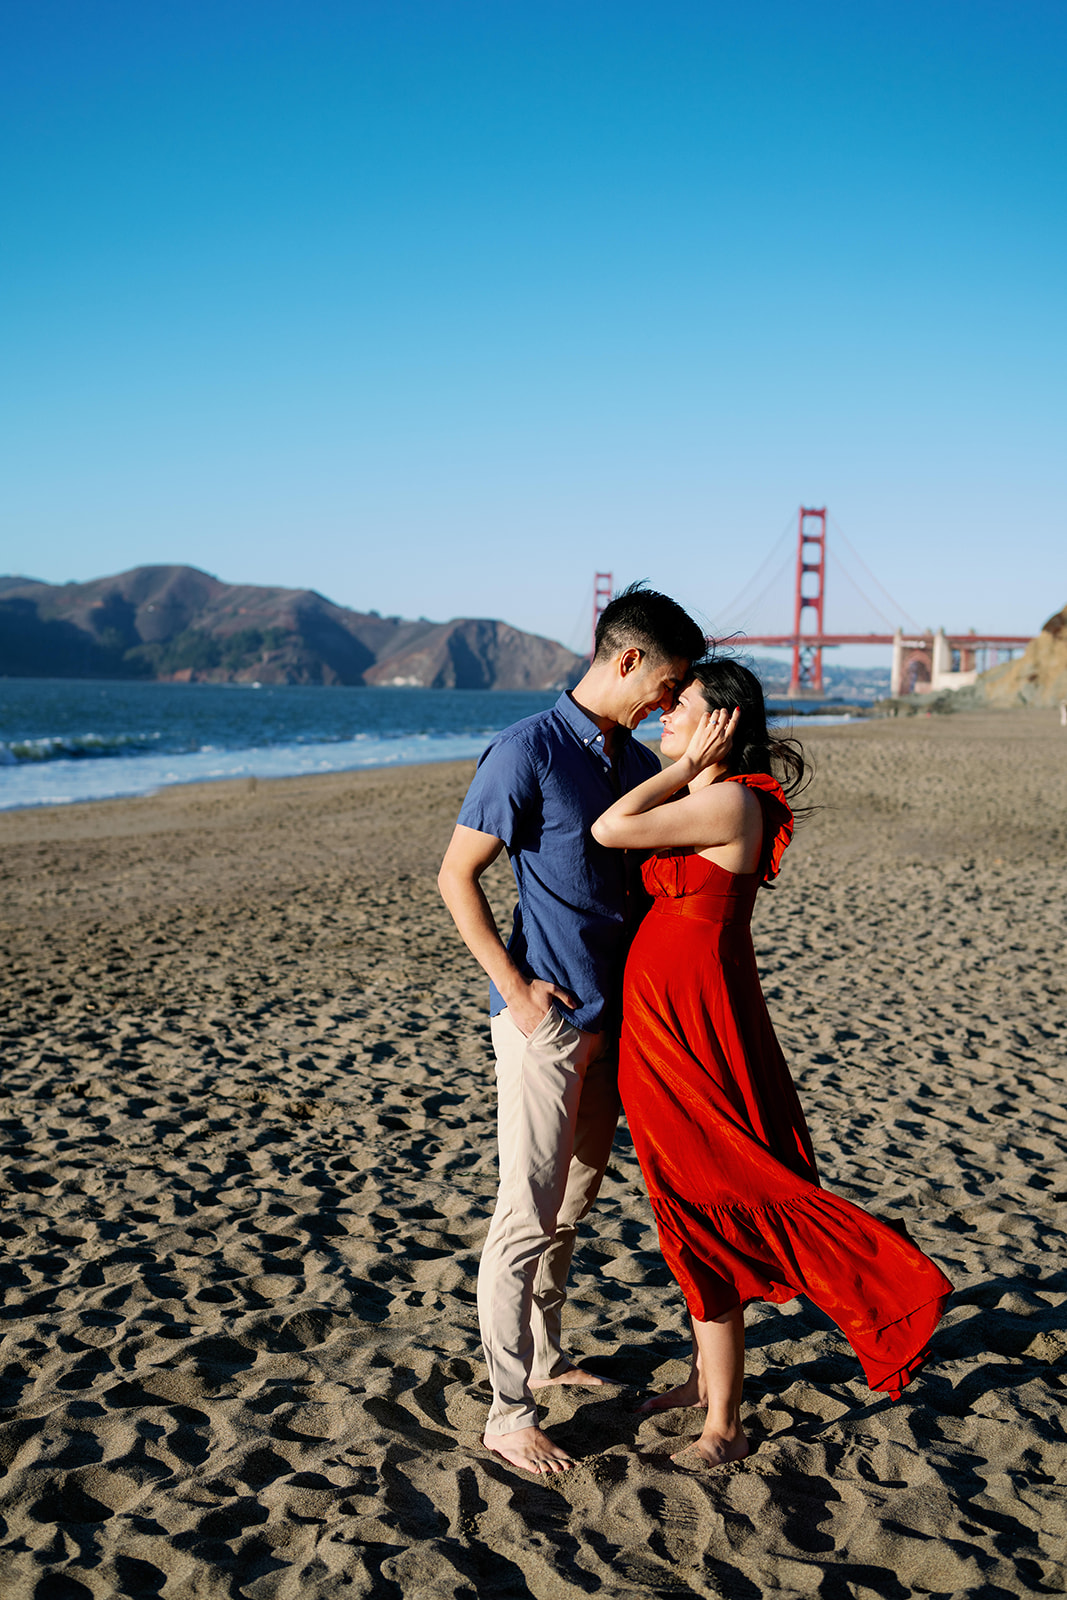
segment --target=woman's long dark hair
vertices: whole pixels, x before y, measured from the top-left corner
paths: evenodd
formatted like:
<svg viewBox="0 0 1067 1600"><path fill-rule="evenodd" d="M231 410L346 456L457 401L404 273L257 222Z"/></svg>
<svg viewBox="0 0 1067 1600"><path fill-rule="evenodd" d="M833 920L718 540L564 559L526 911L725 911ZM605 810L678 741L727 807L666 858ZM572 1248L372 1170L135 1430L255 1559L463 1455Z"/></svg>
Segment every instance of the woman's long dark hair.
<svg viewBox="0 0 1067 1600"><path fill-rule="evenodd" d="M810 764L806 762L801 744L793 739L778 737L768 729L764 694L759 679L736 659L723 657L694 665L691 675L699 685L709 710L739 708L741 714L728 758L731 773L763 773L773 776L780 782L786 794L792 797L805 787L811 776Z"/></svg>

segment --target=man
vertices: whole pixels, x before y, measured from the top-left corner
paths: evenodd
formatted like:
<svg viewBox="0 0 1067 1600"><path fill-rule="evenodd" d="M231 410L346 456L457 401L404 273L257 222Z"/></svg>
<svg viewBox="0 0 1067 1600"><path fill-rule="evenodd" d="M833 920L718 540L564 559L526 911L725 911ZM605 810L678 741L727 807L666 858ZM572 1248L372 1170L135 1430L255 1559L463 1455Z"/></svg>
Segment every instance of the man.
<svg viewBox="0 0 1067 1600"><path fill-rule="evenodd" d="M500 1187L478 1275L479 1322L494 1397L483 1442L510 1463L531 1473L561 1472L574 1463L538 1426L532 1390L550 1383L602 1383L566 1359L560 1344L561 1316L577 1224L596 1200L618 1119L617 1044L622 967L634 924L633 867L624 852L606 850L592 839L589 827L614 800L659 770L658 757L631 737L648 713L669 707L706 644L700 629L675 601L636 584L611 601L599 620L593 661L578 685L550 710L525 719L499 734L483 755L441 867L438 886L464 941L491 980L491 1025L497 1068ZM479 879L503 848L509 854L519 894L513 929L505 949Z"/></svg>

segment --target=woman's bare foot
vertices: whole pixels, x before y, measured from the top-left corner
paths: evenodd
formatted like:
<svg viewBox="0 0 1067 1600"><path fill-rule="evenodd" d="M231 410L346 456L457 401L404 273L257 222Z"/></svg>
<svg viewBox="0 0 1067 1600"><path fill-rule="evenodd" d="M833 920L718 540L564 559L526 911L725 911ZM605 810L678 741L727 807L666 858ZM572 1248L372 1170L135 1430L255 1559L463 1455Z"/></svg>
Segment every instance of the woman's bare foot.
<svg viewBox="0 0 1067 1600"><path fill-rule="evenodd" d="M675 1461L683 1461L694 1454L700 1463L714 1466L744 1459L749 1452L749 1444L742 1427L740 1414L744 1371L744 1322L742 1309L739 1305L706 1322L692 1319L700 1384L707 1392L707 1411L701 1436L671 1457Z"/></svg>
<svg viewBox="0 0 1067 1600"><path fill-rule="evenodd" d="M573 1460L538 1427L532 1426L504 1434L485 1435L482 1442L488 1449L519 1469L538 1475L564 1472L575 1465Z"/></svg>
<svg viewBox="0 0 1067 1600"><path fill-rule="evenodd" d="M694 1454L707 1465L716 1466L744 1459L749 1453L749 1441L741 1428L729 1433L705 1429L701 1435L681 1450L672 1454L671 1460L682 1463L686 1457Z"/></svg>
<svg viewBox="0 0 1067 1600"><path fill-rule="evenodd" d="M572 1366L556 1376L544 1378L530 1378L529 1387L533 1389L556 1385L601 1386L610 1381L577 1366Z"/></svg>
<svg viewBox="0 0 1067 1600"><path fill-rule="evenodd" d="M684 1383L658 1396L654 1396L640 1404L636 1409L638 1414L648 1414L676 1408L684 1408L707 1405L707 1396L697 1371L692 1371Z"/></svg>

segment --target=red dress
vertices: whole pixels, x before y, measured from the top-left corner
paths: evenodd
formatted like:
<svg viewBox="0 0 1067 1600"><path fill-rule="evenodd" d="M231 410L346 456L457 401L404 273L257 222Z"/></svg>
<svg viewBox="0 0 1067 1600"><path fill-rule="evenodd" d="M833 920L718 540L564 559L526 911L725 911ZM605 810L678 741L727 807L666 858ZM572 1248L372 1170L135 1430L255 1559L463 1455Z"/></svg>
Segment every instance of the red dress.
<svg viewBox="0 0 1067 1600"><path fill-rule="evenodd" d="M802 1292L834 1320L855 1349L871 1387L896 1396L921 1365L952 1284L909 1239L901 1223L887 1224L820 1187L805 1119L762 995L749 927L758 886L774 877L793 828L792 814L776 780L758 773L735 778L759 796L764 814L764 850L758 871L738 876L690 852L651 857L642 872L653 903L634 940L626 967L620 1061L620 1092L658 1226L661 1248L694 1317L703 1322L750 1300L785 1302Z"/></svg>

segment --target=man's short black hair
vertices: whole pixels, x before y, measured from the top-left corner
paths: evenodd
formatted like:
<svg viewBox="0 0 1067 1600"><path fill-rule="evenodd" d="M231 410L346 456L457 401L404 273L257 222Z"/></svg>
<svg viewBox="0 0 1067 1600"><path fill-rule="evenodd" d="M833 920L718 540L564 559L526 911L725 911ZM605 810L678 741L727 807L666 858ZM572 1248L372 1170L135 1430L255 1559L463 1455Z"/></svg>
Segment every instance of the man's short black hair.
<svg viewBox="0 0 1067 1600"><path fill-rule="evenodd" d="M604 609L596 626L594 660L606 660L631 647L639 648L655 661L682 658L691 663L701 659L706 653L707 643L702 630L676 601L637 582L617 594Z"/></svg>

